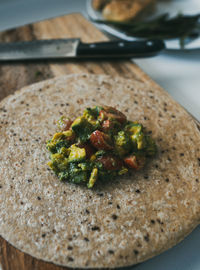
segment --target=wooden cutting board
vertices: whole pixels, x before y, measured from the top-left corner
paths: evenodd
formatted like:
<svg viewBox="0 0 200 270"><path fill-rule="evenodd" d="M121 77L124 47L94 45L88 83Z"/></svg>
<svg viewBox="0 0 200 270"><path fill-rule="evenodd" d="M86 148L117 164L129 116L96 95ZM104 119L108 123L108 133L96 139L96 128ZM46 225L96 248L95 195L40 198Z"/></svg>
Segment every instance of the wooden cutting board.
<svg viewBox="0 0 200 270"><path fill-rule="evenodd" d="M75 73L85 73L119 75L128 78L134 78L149 84L155 87L155 83L136 65L129 61L118 61L70 61L48 62L20 63L0 64L0 100L10 94L26 85L31 84L46 79L61 75ZM79 14L73 14L37 23L4 32L0 34L0 42L6 42L26 40L46 39L53 38L72 38L79 37L85 42L95 42L108 40L105 36L90 23ZM0 261L2 270L56 270L67 269L67 268L58 266L38 260L18 250L11 245L7 243L4 239L0 237Z"/></svg>

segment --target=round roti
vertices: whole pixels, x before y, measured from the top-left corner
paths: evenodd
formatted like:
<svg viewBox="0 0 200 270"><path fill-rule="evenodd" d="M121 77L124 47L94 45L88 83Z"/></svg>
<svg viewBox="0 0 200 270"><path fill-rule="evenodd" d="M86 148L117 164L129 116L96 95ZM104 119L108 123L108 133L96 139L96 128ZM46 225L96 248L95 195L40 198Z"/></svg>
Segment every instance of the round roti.
<svg viewBox="0 0 200 270"><path fill-rule="evenodd" d="M111 268L132 265L145 260L171 247L180 241L200 223L200 133L195 123L189 115L163 91L158 87L152 89L151 84L145 84L139 81L100 75L71 75L53 79L29 86L4 99L0 104L0 220L0 234L8 241L19 249L37 258L70 267L89 268ZM158 153L143 170L123 177L119 177L105 184L98 183L91 191L85 187L59 181L55 175L48 168L49 154L46 148L46 142L56 131L55 121L59 119L61 115L65 115L73 119L81 114L85 108L99 104L113 106L120 110L131 120L136 120L142 123L155 140L158 146Z"/></svg>

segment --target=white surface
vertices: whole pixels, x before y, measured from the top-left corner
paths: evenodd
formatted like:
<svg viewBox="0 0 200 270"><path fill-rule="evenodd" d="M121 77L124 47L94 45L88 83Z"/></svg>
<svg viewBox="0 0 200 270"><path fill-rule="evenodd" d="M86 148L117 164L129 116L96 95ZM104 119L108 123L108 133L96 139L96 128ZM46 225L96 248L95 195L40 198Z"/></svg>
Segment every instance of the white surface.
<svg viewBox="0 0 200 270"><path fill-rule="evenodd" d="M171 53L165 52L156 57L147 59L138 59L134 61L171 95L175 99L200 121L200 49L199 51L188 53ZM85 14L85 0L26 0L0 0L0 30L9 29L17 26L44 19L73 12L81 12ZM136 270L200 270L200 225L185 240L175 247L154 258L134 267L130 268ZM174 12L184 10L191 14L200 12L200 0L176 0L170 1L162 0L161 9L165 11L169 10Z"/></svg>

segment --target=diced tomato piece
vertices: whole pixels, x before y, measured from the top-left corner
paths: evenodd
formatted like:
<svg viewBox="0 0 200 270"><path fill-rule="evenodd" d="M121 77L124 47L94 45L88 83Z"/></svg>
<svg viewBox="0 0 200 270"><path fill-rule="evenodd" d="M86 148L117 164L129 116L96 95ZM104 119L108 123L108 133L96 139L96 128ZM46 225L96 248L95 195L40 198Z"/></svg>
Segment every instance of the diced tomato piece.
<svg viewBox="0 0 200 270"><path fill-rule="evenodd" d="M115 120L121 123L122 125L127 120L125 115L123 113L116 109L112 107L106 106L104 106L102 111L101 109L99 116L100 120L104 120L111 119Z"/></svg>
<svg viewBox="0 0 200 270"><path fill-rule="evenodd" d="M66 131L70 129L73 122L73 121L67 118L63 118L65 117L61 118L58 122L58 124L60 128L62 131Z"/></svg>
<svg viewBox="0 0 200 270"><path fill-rule="evenodd" d="M85 148L86 153L86 157L89 158L95 153L95 150L90 144L86 143L82 143L78 145L78 147L83 148Z"/></svg>
<svg viewBox="0 0 200 270"><path fill-rule="evenodd" d="M112 147L110 137L106 134L98 130L97 130L93 132L90 137L90 141L93 146L97 149L100 150L110 150L114 147Z"/></svg>
<svg viewBox="0 0 200 270"><path fill-rule="evenodd" d="M70 129L73 122L72 120L69 120L65 122L65 126L64 129L65 127L64 131L69 130Z"/></svg>
<svg viewBox="0 0 200 270"><path fill-rule="evenodd" d="M125 158L124 157L124 162L126 166L127 164L127 167L138 170L142 168L144 165L145 161L145 157L141 157L133 155L131 155L129 156Z"/></svg>
<svg viewBox="0 0 200 270"><path fill-rule="evenodd" d="M96 160L99 162L103 164L104 169L114 171L114 170L118 170L122 167L123 163L120 159L112 155L106 155L101 157L100 157Z"/></svg>
<svg viewBox="0 0 200 270"><path fill-rule="evenodd" d="M107 132L113 129L114 127L114 123L113 122L109 120L105 120L105 122L104 120L101 127L102 131Z"/></svg>

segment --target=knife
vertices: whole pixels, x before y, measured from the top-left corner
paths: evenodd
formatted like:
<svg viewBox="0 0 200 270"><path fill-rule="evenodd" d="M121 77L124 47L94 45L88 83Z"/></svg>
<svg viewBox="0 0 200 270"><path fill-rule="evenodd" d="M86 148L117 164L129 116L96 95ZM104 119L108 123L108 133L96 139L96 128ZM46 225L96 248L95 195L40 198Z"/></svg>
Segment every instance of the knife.
<svg viewBox="0 0 200 270"><path fill-rule="evenodd" d="M113 41L93 43L84 43L79 39L53 39L49 40L41 40L20 42L8 43L0 43L0 61L14 61L29 60L52 59L80 59L101 58L105 59L110 58L124 58L143 57L147 57L155 55L165 48L164 42L161 40L153 40L131 41Z"/></svg>

